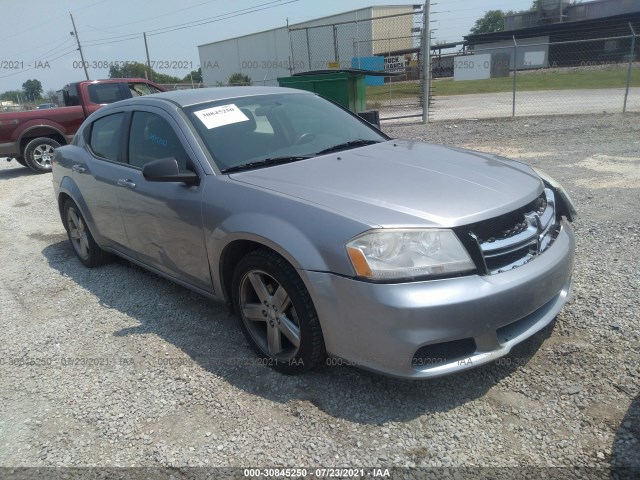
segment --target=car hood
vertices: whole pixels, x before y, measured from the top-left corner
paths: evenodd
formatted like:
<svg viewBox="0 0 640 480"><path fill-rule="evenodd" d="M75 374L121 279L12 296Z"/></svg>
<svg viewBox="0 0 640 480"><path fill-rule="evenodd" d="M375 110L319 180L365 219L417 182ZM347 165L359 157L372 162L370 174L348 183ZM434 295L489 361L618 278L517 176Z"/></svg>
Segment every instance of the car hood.
<svg viewBox="0 0 640 480"><path fill-rule="evenodd" d="M394 140L278 166L230 174L231 179L290 196L328 208L375 226L407 226L428 225L452 227L471 223L512 211L534 200L543 190L542 181L527 165L490 154L419 142Z"/></svg>

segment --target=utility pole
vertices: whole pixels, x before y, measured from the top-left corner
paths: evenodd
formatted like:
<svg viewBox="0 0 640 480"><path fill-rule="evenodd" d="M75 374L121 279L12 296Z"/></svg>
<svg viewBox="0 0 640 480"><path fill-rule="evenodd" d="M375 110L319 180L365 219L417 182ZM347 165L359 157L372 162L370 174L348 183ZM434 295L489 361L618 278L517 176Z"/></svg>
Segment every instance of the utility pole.
<svg viewBox="0 0 640 480"><path fill-rule="evenodd" d="M295 64L293 46L291 35L291 31L290 29L288 17L286 19L286 25L288 33L289 41L290 55L289 59L290 59L289 65L290 75L293 75L295 71ZM309 67L309 71L311 69L310 65Z"/></svg>
<svg viewBox="0 0 640 480"><path fill-rule="evenodd" d="M71 32L71 35L75 37L77 41L78 49L80 53L82 63L86 77L87 80L90 80L89 76L86 63L85 62L79 38L77 32L74 20L72 15L70 12L70 15L73 27L73 32Z"/></svg>
<svg viewBox="0 0 640 480"><path fill-rule="evenodd" d="M625 91L623 109L623 113L626 113L627 109L627 104L629 89L631 84L633 63L635 59L635 44L637 35L635 31L631 22L629 22L629 26L632 34L631 47L631 51L629 57L629 61L626 82L626 87Z"/></svg>
<svg viewBox="0 0 640 480"><path fill-rule="evenodd" d="M431 71L430 67L431 55L431 43L430 20L430 0L426 0L423 10L423 29L422 34L423 56L423 81L422 102L423 112L422 117L424 125L429 123L429 101L431 81Z"/></svg>
<svg viewBox="0 0 640 480"><path fill-rule="evenodd" d="M153 75L152 73L150 60L148 46L147 41L146 32L143 32L145 47L147 62L149 80L153 81Z"/></svg>

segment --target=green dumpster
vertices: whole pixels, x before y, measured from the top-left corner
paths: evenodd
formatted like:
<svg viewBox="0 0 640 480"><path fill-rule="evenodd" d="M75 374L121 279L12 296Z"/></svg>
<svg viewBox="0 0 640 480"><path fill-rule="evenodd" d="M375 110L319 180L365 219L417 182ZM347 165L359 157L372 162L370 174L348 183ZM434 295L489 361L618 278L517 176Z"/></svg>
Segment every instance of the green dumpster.
<svg viewBox="0 0 640 480"><path fill-rule="evenodd" d="M366 110L366 92L365 81L366 71L362 70L347 69L345 70L328 70L312 71L296 74L290 77L281 77L277 79L281 87L285 87L299 89L314 92L341 105L354 113L358 113Z"/></svg>

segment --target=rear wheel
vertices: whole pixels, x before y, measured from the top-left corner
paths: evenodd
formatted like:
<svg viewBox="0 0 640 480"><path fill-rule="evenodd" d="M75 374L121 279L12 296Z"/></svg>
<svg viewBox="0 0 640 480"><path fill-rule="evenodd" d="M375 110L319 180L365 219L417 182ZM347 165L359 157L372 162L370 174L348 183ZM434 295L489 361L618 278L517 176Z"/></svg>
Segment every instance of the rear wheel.
<svg viewBox="0 0 640 480"><path fill-rule="evenodd" d="M265 364L283 373L290 374L300 374L316 367L322 363L326 355L323 337L318 317L310 296L300 277L292 266L282 257L269 249L259 249L248 254L241 259L235 271L232 284L234 305L240 320L241 327L248 341L258 356L263 359Z"/></svg>
<svg viewBox="0 0 640 480"><path fill-rule="evenodd" d="M81 213L75 203L71 200L67 200L64 205L63 210L63 220L64 226L67 231L70 242L76 255L83 265L90 268L95 267L107 261L109 255L98 246L92 236Z"/></svg>
<svg viewBox="0 0 640 480"><path fill-rule="evenodd" d="M47 137L39 137L30 141L26 146L24 152L24 160L27 166L37 173L46 173L51 171L51 165L55 148L61 147L57 141Z"/></svg>

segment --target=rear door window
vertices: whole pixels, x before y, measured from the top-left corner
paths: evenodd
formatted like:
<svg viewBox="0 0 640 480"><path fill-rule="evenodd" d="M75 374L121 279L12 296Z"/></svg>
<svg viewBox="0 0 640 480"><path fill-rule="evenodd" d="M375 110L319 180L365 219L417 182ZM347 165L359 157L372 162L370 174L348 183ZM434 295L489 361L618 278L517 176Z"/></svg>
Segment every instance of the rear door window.
<svg viewBox="0 0 640 480"><path fill-rule="evenodd" d="M119 161L120 143L122 122L124 117L124 113L117 113L99 119L92 123L89 145L94 155L112 161Z"/></svg>
<svg viewBox="0 0 640 480"><path fill-rule="evenodd" d="M91 102L97 104L109 104L121 100L125 98L122 92L120 83L105 83L103 84L93 84L88 86L89 97Z"/></svg>

